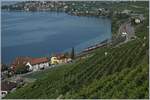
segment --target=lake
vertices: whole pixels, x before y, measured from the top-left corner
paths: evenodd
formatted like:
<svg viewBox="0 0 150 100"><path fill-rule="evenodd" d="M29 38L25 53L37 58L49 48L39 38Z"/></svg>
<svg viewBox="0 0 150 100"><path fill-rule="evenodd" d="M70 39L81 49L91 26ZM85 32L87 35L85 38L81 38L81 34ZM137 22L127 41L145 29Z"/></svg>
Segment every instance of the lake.
<svg viewBox="0 0 150 100"><path fill-rule="evenodd" d="M106 39L112 38L111 37L111 21L109 18L103 17L95 18L97 17L86 17L72 16L65 13L49 12L12 12L2 11L1 14L2 23L1 28L1 44L2 63L11 63L14 58L18 56L25 56L38 57L45 56L49 57L52 53L57 53L66 51L70 51L70 48L74 47L76 52L80 52L89 46L100 42Z"/></svg>

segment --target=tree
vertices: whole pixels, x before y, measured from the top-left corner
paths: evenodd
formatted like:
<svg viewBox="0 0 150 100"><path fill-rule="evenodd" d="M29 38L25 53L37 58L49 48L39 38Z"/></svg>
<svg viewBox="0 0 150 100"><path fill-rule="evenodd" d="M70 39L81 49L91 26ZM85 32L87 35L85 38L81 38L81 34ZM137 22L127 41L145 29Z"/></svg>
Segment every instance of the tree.
<svg viewBox="0 0 150 100"><path fill-rule="evenodd" d="M71 54L70 55L71 59L74 59L75 56L74 47L72 47Z"/></svg>
<svg viewBox="0 0 150 100"><path fill-rule="evenodd" d="M69 57L69 53L67 52L65 52L64 55L65 57Z"/></svg>
<svg viewBox="0 0 150 100"><path fill-rule="evenodd" d="M5 64L2 64L1 69L1 71L5 71L8 70L9 66Z"/></svg>
<svg viewBox="0 0 150 100"><path fill-rule="evenodd" d="M15 73L18 74L22 74L28 72L28 68L29 66L22 65L18 65L15 70Z"/></svg>

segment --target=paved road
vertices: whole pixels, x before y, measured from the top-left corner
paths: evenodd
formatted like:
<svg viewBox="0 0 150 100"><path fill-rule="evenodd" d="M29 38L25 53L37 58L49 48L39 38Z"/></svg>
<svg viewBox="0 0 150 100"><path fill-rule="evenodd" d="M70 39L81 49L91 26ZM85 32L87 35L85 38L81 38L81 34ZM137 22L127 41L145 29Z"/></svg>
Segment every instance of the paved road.
<svg viewBox="0 0 150 100"><path fill-rule="evenodd" d="M134 28L131 24L130 18L129 20L121 25L119 29L119 34L122 34L122 32L126 32L127 34L127 41L130 39L132 39L130 38L135 36L135 33Z"/></svg>

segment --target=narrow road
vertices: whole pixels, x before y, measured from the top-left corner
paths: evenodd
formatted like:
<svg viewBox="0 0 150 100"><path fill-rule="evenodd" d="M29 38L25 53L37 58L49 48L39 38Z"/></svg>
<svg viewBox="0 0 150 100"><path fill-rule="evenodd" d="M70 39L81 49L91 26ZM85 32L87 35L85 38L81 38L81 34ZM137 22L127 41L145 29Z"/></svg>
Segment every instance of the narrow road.
<svg viewBox="0 0 150 100"><path fill-rule="evenodd" d="M122 34L123 32L127 33L127 41L131 39L131 37L135 37L135 33L134 28L131 24L130 18L128 21L122 24L119 28L119 34Z"/></svg>

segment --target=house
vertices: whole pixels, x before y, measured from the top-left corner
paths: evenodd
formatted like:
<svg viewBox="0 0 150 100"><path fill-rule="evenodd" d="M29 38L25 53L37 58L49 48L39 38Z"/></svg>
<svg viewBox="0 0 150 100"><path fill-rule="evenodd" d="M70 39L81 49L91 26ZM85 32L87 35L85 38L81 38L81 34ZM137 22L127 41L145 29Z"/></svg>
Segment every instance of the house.
<svg viewBox="0 0 150 100"><path fill-rule="evenodd" d="M29 69L27 70L31 71L35 71L41 69L45 67L48 67L49 65L49 64L48 60L49 62L48 58L38 58L24 57L16 57L16 59L12 62L11 67L11 69L15 72L17 67L20 67L25 66L23 67L28 66L29 66Z"/></svg>
<svg viewBox="0 0 150 100"><path fill-rule="evenodd" d="M59 64L66 63L67 63L68 56L67 58L64 54L60 54L56 56L59 62Z"/></svg>
<svg viewBox="0 0 150 100"><path fill-rule="evenodd" d="M29 66L29 71L36 71L40 69L44 69L44 68L49 66L49 62L48 58L44 57L42 58L33 58L25 64L27 65L25 66Z"/></svg>
<svg viewBox="0 0 150 100"><path fill-rule="evenodd" d="M139 24L140 23L144 20L144 19L143 15L139 15L139 16L135 18L135 23Z"/></svg>
<svg viewBox="0 0 150 100"><path fill-rule="evenodd" d="M1 81L1 96L4 97L12 90L16 88L17 87L17 83L7 81L3 81L2 83Z"/></svg>
<svg viewBox="0 0 150 100"><path fill-rule="evenodd" d="M68 57L63 54L57 54L51 57L51 63L52 65L59 64L68 63L72 61L72 59Z"/></svg>
<svg viewBox="0 0 150 100"><path fill-rule="evenodd" d="M141 21L140 19L136 18L135 21L135 23L139 24Z"/></svg>
<svg viewBox="0 0 150 100"><path fill-rule="evenodd" d="M51 57L51 64L54 65L59 63L59 59L58 61L57 57L53 56L55 57Z"/></svg>
<svg viewBox="0 0 150 100"><path fill-rule="evenodd" d="M132 14L132 17L131 17L134 21L137 25L138 24L142 22L143 22L144 18L145 19L143 15L141 14Z"/></svg>

